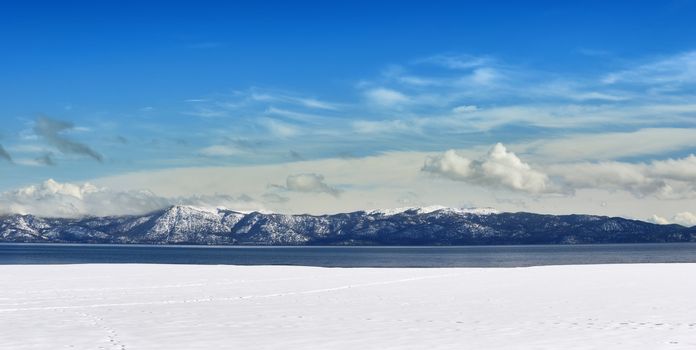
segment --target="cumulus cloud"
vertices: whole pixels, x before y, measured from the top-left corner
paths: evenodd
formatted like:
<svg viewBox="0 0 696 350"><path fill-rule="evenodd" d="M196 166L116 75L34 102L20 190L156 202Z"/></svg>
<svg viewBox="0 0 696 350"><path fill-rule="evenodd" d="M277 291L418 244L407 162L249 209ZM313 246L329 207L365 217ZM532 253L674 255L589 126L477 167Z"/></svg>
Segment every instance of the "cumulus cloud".
<svg viewBox="0 0 696 350"><path fill-rule="evenodd" d="M0 145L0 159L10 162L12 162L12 158L10 154L8 153L2 145Z"/></svg>
<svg viewBox="0 0 696 350"><path fill-rule="evenodd" d="M0 214L30 214L43 217L67 217L125 215L143 214L173 205L189 205L207 208L216 208L221 207L240 210L257 209L263 209L248 196L210 195L201 195L185 197L165 198L146 190L117 191L103 187L98 187L88 183L82 184L62 183L52 180L48 180L38 185L34 185L0 194Z"/></svg>
<svg viewBox="0 0 696 350"><path fill-rule="evenodd" d="M648 221L658 224L678 224L687 227L691 227L696 226L696 214L689 212L681 212L676 214L670 219L665 218L657 215L653 215Z"/></svg>
<svg viewBox="0 0 696 350"><path fill-rule="evenodd" d="M484 158L477 160L471 160L455 150L449 150L440 155L428 157L425 162L422 171L442 176L452 180L461 181L483 186L507 188L513 190L534 193L552 192L553 187L548 175L534 169L528 164L524 162L516 155L506 149L504 145L497 143Z"/></svg>
<svg viewBox="0 0 696 350"><path fill-rule="evenodd" d="M673 217L672 221L675 223L685 226L689 227L696 226L696 214L689 212L680 212L682 213L678 213Z"/></svg>
<svg viewBox="0 0 696 350"><path fill-rule="evenodd" d="M61 152L67 154L74 154L88 156L100 162L103 160L102 155L92 149L88 145L74 141L62 135L63 132L75 129L74 124L69 122L51 119L46 117L41 117L36 120L34 127L34 132L52 146L57 148Z"/></svg>
<svg viewBox="0 0 696 350"><path fill-rule="evenodd" d="M291 175L287 177L285 185L271 185L271 187L289 191L307 193L326 193L336 197L341 194L341 190L331 186L326 183L323 175L311 173L307 173L303 174Z"/></svg>
<svg viewBox="0 0 696 350"><path fill-rule="evenodd" d="M548 193L570 194L582 189L614 191L626 191L640 198L650 196L660 199L681 199L696 198L696 154L682 158L633 163L613 161L561 163L549 164L535 170L513 153L508 151L502 144L498 143L483 158L475 160L456 150L449 150L439 155L427 157L422 171L438 175L452 180L461 181L480 186L499 187L535 194Z"/></svg>
<svg viewBox="0 0 696 350"><path fill-rule="evenodd" d="M649 222L650 222L661 225L666 225L671 224L670 220L666 218L662 217L658 215L652 215L651 217L646 220Z"/></svg>

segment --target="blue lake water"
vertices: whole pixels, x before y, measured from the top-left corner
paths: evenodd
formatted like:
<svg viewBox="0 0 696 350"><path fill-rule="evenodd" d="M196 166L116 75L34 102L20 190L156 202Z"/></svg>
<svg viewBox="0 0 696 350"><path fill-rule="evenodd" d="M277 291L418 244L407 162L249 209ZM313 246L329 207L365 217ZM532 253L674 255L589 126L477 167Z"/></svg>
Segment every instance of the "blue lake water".
<svg viewBox="0 0 696 350"><path fill-rule="evenodd" d="M36 244L0 244L0 264L70 264L93 263L134 263L191 264L266 265L291 265L337 267L514 267L548 265L628 263L696 263L696 243L678 243L674 244L625 244L502 246L424 247L259 247L181 246L110 245Z"/></svg>

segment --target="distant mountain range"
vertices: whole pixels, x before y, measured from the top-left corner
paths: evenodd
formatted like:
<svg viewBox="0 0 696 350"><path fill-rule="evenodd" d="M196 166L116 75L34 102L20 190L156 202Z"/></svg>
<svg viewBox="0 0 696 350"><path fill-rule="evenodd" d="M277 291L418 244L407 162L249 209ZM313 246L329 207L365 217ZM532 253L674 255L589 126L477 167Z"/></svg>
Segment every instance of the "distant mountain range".
<svg viewBox="0 0 696 350"><path fill-rule="evenodd" d="M157 244L234 245L462 245L627 243L670 242L696 242L696 227L689 228L678 225L661 225L623 218L587 215L545 215L529 213L501 213L491 209L459 209L440 207L408 208L395 210L362 211L329 215L289 215L256 212L246 213L227 210L207 210L184 206L174 206L159 211L136 216L90 217L76 219L56 218L42 218L30 215L14 215L0 216L0 242L17 242Z"/></svg>

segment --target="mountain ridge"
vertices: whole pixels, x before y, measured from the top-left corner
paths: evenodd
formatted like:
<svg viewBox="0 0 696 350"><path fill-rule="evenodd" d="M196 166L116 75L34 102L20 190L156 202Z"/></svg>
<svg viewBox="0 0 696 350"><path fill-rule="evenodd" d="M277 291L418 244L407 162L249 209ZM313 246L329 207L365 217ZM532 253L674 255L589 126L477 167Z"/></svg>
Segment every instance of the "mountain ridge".
<svg viewBox="0 0 696 350"><path fill-rule="evenodd" d="M0 216L0 242L33 243L106 243L135 244L257 245L480 245L503 244L562 244L696 242L696 227L686 227L674 224L663 225L617 217L578 214L556 215L520 212L514 213L499 212L490 208L475 208L465 209L434 206L362 211L322 215L243 212L225 209L209 209L186 206L172 206L142 215L71 218L43 218L31 215L15 214Z"/></svg>

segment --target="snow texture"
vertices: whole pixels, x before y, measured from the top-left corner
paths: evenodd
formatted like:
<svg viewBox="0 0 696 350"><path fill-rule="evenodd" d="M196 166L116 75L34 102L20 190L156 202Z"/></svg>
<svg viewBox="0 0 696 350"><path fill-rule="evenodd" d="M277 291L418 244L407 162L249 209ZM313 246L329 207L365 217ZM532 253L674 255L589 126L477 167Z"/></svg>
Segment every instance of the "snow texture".
<svg viewBox="0 0 696 350"><path fill-rule="evenodd" d="M92 265L0 266L0 349L116 349L120 350L193 349L613 349L696 349L696 282L696 264L599 265L485 269L473 268L437 269L334 269L304 267L155 265Z"/></svg>

